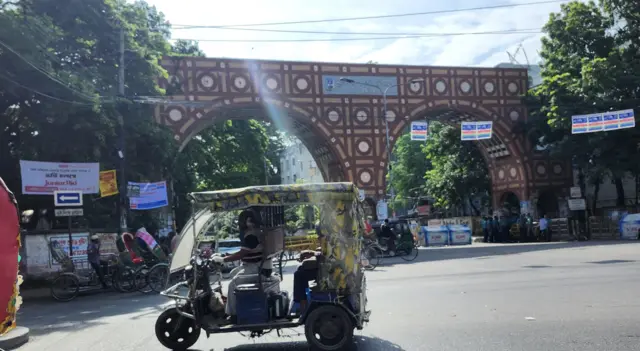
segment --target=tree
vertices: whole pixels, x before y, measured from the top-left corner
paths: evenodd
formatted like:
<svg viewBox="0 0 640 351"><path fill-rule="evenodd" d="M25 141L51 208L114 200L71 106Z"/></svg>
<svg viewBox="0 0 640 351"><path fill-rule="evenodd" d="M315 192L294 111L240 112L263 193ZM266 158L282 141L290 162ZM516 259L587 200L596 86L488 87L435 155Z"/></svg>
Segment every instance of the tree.
<svg viewBox="0 0 640 351"><path fill-rule="evenodd" d="M425 153L423 149L425 143L421 142L412 141L409 133L406 133L398 139L394 147L394 155L396 159L392 164L393 180L393 188L397 196L390 205L394 208L408 208L414 203L414 199L417 195L422 193L425 183L424 177L426 173L430 168L430 161Z"/></svg>
<svg viewBox="0 0 640 351"><path fill-rule="evenodd" d="M571 116L639 107L640 65L637 54L640 47L637 24L638 3L613 0L603 0L600 5L575 1L562 5L560 13L553 13L544 28L547 35L543 38L541 54L543 83L531 91L529 101L533 123L539 133L534 133L536 141L543 140L556 157L571 158L580 170L583 190L587 181L598 185L602 181L604 174L610 174L616 185L618 206L625 206L625 197L622 179L628 171L638 175L639 171L637 162L639 134L635 129L579 135L571 135Z"/></svg>
<svg viewBox="0 0 640 351"><path fill-rule="evenodd" d="M12 189L20 189L19 159L68 162L100 162L102 170L116 169L119 163L118 150L118 127L124 119L127 180L142 182L173 178L174 190L178 194L177 223L184 223L190 210L184 195L199 188L217 189L265 183L265 158L270 182L277 180L281 143L271 124L253 121L222 122L220 129L211 128L202 133L180 153L168 129L153 122L153 104L134 103L133 97L164 95L157 83L158 77L168 74L159 66L159 59L166 54L203 55L196 42L177 42L173 49L169 43L169 26L163 15L143 1L105 0L80 1L16 0L9 6L6 1L0 2L0 85L0 173ZM117 203L117 197L85 199L85 214L92 227L117 227L117 219L113 216ZM118 82L121 30L125 39L125 97L118 96ZM50 207L51 198L19 195L22 207L36 209ZM156 222L158 211L138 211L130 214L132 221Z"/></svg>
<svg viewBox="0 0 640 351"><path fill-rule="evenodd" d="M172 55L178 56L182 55L186 56L199 57L206 57L205 53L200 49L198 42L192 40L188 40L178 39L172 46Z"/></svg>
<svg viewBox="0 0 640 351"><path fill-rule="evenodd" d="M457 129L451 126L432 121L429 125L429 137L426 142L410 141L410 134L406 134L399 138L394 148L396 159L392 164L393 180L393 185L397 195L392 204L397 207L409 208L419 194L430 197L435 201L435 205L441 208L447 209L469 204L477 216L481 211L470 201L479 195L483 201L488 202L490 191L490 182L485 162L477 147L471 143L461 142Z"/></svg>
<svg viewBox="0 0 640 351"><path fill-rule="evenodd" d="M487 168L484 159L479 150L474 144L460 141L459 132L455 127L434 122L430 124L428 141L424 147L424 151L431 164L424 177L426 181L424 187L427 194L434 198L436 206L443 208L450 208L467 204L473 209L475 215L480 215L480 209L476 207L472 201L474 197L481 196L482 200L486 203L490 195L490 181Z"/></svg>

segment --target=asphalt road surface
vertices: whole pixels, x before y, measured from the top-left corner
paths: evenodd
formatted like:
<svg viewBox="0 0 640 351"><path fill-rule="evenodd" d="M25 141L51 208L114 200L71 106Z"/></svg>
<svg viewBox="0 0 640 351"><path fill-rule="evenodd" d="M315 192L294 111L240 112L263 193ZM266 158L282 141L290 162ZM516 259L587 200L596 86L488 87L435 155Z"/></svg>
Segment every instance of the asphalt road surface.
<svg viewBox="0 0 640 351"><path fill-rule="evenodd" d="M422 250L416 261L408 263L399 259L387 260L386 264L368 273L369 305L373 312L370 322L363 331L357 333L354 350L406 350L525 351L554 350L599 351L636 350L640 348L640 258L640 243L592 243L510 244L500 245L476 244L472 246ZM153 325L167 299L158 296L106 294L83 297L69 303L27 302L20 313L18 324L31 328L32 341L17 350L23 351L66 350L90 351L165 350L155 338ZM297 351L308 350L303 335L279 339L273 334L253 341L238 334L214 335L208 340L203 332L193 350L264 351L288 350ZM285 277L285 286L291 285L291 275Z"/></svg>

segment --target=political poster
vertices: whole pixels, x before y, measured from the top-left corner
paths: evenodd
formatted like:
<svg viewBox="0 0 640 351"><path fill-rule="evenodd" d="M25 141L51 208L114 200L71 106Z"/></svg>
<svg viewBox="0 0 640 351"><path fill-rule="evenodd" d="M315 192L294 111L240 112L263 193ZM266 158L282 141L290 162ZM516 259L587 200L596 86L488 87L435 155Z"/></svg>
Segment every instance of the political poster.
<svg viewBox="0 0 640 351"><path fill-rule="evenodd" d="M119 193L117 185L116 170L109 170L100 172L99 179L100 193L101 197L106 197L115 195Z"/></svg>
<svg viewBox="0 0 640 351"><path fill-rule="evenodd" d="M80 191L85 194L95 194L99 193L99 163L67 163L47 162L20 160L22 187L22 193L29 195L51 195L56 191Z"/></svg>
<svg viewBox="0 0 640 351"><path fill-rule="evenodd" d="M614 111L584 115L578 115L572 116L572 124L571 126L572 134L580 134L623 129L631 128L635 128L635 119L634 110L628 109L629 110Z"/></svg>
<svg viewBox="0 0 640 351"><path fill-rule="evenodd" d="M165 181L160 182L150 183L142 183L128 182L128 189L135 189L135 196L130 196L129 200L130 204L130 209L135 210L148 210L168 206L167 186Z"/></svg>
<svg viewBox="0 0 640 351"><path fill-rule="evenodd" d="M414 141L424 141L427 139L428 135L428 122L424 121L415 121L411 123L411 140Z"/></svg>
<svg viewBox="0 0 640 351"><path fill-rule="evenodd" d="M478 122L461 122L461 140L465 141L472 140L477 140L492 139L492 126L493 122L489 121L482 121Z"/></svg>

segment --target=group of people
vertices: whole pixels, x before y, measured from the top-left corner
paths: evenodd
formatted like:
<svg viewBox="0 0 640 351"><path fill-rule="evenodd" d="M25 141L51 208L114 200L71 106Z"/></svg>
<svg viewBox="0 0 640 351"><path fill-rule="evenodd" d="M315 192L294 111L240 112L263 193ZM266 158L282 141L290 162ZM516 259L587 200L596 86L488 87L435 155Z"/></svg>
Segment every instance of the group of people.
<svg viewBox="0 0 640 351"><path fill-rule="evenodd" d="M505 216L500 217L498 216L486 216L482 218L481 225L483 232L484 242L498 243L511 242L513 241L510 230L514 221ZM519 242L525 242L532 241L536 239L534 221L532 215L528 213L520 215L517 221L519 229ZM551 242L551 237L550 222L546 214L539 219L540 236L545 240Z"/></svg>

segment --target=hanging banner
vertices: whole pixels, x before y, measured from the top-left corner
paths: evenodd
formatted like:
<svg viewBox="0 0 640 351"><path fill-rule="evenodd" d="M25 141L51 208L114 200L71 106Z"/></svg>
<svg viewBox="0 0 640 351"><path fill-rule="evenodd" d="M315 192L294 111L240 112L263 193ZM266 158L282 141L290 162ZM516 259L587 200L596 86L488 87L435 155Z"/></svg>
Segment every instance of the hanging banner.
<svg viewBox="0 0 640 351"><path fill-rule="evenodd" d="M119 193L117 185L116 170L109 170L100 172L99 177L99 184L101 197L106 197L115 195Z"/></svg>
<svg viewBox="0 0 640 351"><path fill-rule="evenodd" d="M580 115L572 116L572 134L578 134L625 129L635 127L635 119L634 110L630 109L629 110L613 111L609 112L584 115Z"/></svg>
<svg viewBox="0 0 640 351"><path fill-rule="evenodd" d="M128 189L136 189L136 196L130 196L130 209L135 210L148 210L168 206L168 201L166 181L150 183L142 183L128 182Z"/></svg>
<svg viewBox="0 0 640 351"><path fill-rule="evenodd" d="M424 141L427 139L428 133L428 122L424 121L416 121L411 123L411 140L414 141Z"/></svg>
<svg viewBox="0 0 640 351"><path fill-rule="evenodd" d="M386 202L382 200L379 200L376 207L376 212L378 221L383 221L388 218L388 207Z"/></svg>
<svg viewBox="0 0 640 351"><path fill-rule="evenodd" d="M63 163L31 161L20 160L21 175L22 183L22 193L30 195L50 195L57 191L80 191L86 194L95 194L99 193L99 163Z"/></svg>
<svg viewBox="0 0 640 351"><path fill-rule="evenodd" d="M478 122L461 122L461 140L477 140L492 139L492 126L493 122L489 121L482 121Z"/></svg>

